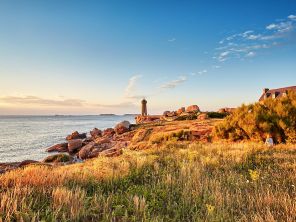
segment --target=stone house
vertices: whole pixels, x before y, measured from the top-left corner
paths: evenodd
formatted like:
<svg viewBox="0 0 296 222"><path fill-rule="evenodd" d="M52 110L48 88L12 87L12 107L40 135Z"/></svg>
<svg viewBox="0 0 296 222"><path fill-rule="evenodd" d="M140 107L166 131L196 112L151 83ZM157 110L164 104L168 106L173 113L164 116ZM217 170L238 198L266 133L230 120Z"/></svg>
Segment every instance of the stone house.
<svg viewBox="0 0 296 222"><path fill-rule="evenodd" d="M292 86L288 87L275 89L271 89L265 88L264 87L263 92L260 98L259 97L259 101L262 101L268 98L274 98L272 99L279 98L285 96L286 96L289 91L295 91L296 93L296 86Z"/></svg>

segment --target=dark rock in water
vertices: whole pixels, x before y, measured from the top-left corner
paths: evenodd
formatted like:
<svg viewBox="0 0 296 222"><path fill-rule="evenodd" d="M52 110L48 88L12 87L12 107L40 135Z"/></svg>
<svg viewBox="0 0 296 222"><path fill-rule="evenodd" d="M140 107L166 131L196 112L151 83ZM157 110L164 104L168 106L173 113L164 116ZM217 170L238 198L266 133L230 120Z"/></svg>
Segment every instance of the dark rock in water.
<svg viewBox="0 0 296 222"><path fill-rule="evenodd" d="M77 152L82 146L83 143L81 139L73 139L72 141L71 139L68 143L68 150L70 154L73 153Z"/></svg>
<svg viewBox="0 0 296 222"><path fill-rule="evenodd" d="M26 166L32 164L41 163L39 161L31 160L25 160L21 162L18 164L18 167L21 167Z"/></svg>
<svg viewBox="0 0 296 222"><path fill-rule="evenodd" d="M90 135L94 138L103 136L102 135L102 131L97 128L94 128L94 129L90 131Z"/></svg>
<svg viewBox="0 0 296 222"><path fill-rule="evenodd" d="M115 127L114 129L117 135L118 134L122 134L129 131L130 127L130 125L131 125L129 121L123 121L119 123L115 126Z"/></svg>
<svg viewBox="0 0 296 222"><path fill-rule="evenodd" d="M115 130L112 128L108 128L104 130L102 134L102 136L107 137L111 137L115 134Z"/></svg>
<svg viewBox="0 0 296 222"><path fill-rule="evenodd" d="M68 143L59 143L61 144L57 144L46 149L47 152L68 152Z"/></svg>
<svg viewBox="0 0 296 222"><path fill-rule="evenodd" d="M54 154L56 155L52 155L45 158L42 162L47 163L60 163L71 162L73 159L74 158L67 154Z"/></svg>
<svg viewBox="0 0 296 222"><path fill-rule="evenodd" d="M81 133L83 134L78 133L78 131L73 132L70 136L69 134L66 138L66 140L70 141L68 140L79 139L85 139L86 137L86 133Z"/></svg>

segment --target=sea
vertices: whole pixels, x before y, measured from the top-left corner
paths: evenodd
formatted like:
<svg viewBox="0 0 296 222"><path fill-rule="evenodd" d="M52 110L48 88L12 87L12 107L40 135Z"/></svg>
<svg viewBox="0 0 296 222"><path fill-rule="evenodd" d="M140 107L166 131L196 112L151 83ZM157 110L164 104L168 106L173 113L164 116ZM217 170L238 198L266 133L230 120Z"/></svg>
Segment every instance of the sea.
<svg viewBox="0 0 296 222"><path fill-rule="evenodd" d="M9 162L16 162L30 159L31 160L41 160L50 154L46 152L46 148L55 144L60 143L65 141L65 137L75 131L82 133L87 133L95 127L102 130L114 126L125 119L131 123L135 123L135 115L108 115L66 116L62 115L48 116L0 116L0 163Z"/></svg>

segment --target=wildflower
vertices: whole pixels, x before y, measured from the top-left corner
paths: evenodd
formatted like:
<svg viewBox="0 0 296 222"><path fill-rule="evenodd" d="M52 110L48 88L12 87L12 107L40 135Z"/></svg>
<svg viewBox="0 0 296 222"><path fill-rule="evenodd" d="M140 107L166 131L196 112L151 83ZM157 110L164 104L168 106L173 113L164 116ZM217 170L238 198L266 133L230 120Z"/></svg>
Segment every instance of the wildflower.
<svg viewBox="0 0 296 222"><path fill-rule="evenodd" d="M249 173L249 174L252 180L255 181L259 179L259 172L255 170L251 170L250 168Z"/></svg>
<svg viewBox="0 0 296 222"><path fill-rule="evenodd" d="M215 207L209 204L206 204L207 211L209 215L212 214L215 208Z"/></svg>

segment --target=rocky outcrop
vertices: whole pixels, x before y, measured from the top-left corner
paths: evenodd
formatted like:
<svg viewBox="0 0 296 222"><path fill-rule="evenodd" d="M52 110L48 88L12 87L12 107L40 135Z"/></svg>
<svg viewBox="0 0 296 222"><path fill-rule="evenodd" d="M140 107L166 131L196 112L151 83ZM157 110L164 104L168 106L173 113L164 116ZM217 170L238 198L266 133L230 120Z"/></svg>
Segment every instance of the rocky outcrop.
<svg viewBox="0 0 296 222"><path fill-rule="evenodd" d="M115 147L107 150L105 150L100 153L100 156L110 157L114 157L118 156L122 154L122 149L118 148L119 147Z"/></svg>
<svg viewBox="0 0 296 222"><path fill-rule="evenodd" d="M94 129L90 131L90 134L92 138L101 137L102 135L102 131L97 128L94 128Z"/></svg>
<svg viewBox="0 0 296 222"><path fill-rule="evenodd" d="M73 139L69 141L68 144L68 151L71 155L72 154L76 152L82 147L83 143L81 139Z"/></svg>
<svg viewBox="0 0 296 222"><path fill-rule="evenodd" d="M48 152L68 152L68 143L59 143L61 144L57 144L50 147L45 150Z"/></svg>
<svg viewBox="0 0 296 222"><path fill-rule="evenodd" d="M77 156L81 159L87 159L93 148L95 144L94 142L90 142L90 143L82 147Z"/></svg>
<svg viewBox="0 0 296 222"><path fill-rule="evenodd" d="M203 113L199 115L198 115L197 119L200 120L204 120L208 119L208 114L207 113Z"/></svg>
<svg viewBox="0 0 296 222"><path fill-rule="evenodd" d="M188 106L186 109L186 112L190 112L188 113L195 112L200 112L200 110L198 106L196 105L190 105L192 106Z"/></svg>
<svg viewBox="0 0 296 222"><path fill-rule="evenodd" d="M170 111L164 111L163 114L163 116L168 116L170 113Z"/></svg>
<svg viewBox="0 0 296 222"><path fill-rule="evenodd" d="M21 162L16 166L18 167L22 167L27 166L32 164L36 164L41 163L39 161L31 160L25 160Z"/></svg>
<svg viewBox="0 0 296 222"><path fill-rule="evenodd" d="M224 113L228 114L232 114L236 109L237 108L230 108L224 107L226 108L222 108L218 110L219 113L223 113L224 115Z"/></svg>
<svg viewBox="0 0 296 222"><path fill-rule="evenodd" d="M42 162L47 163L64 163L71 162L73 161L73 157L67 154L54 154L56 155L52 155L45 158Z"/></svg>
<svg viewBox="0 0 296 222"><path fill-rule="evenodd" d="M123 121L119 123L118 123L115 127L114 129L117 135L118 133L118 135L128 132L130 129L130 125L131 125L129 121Z"/></svg>
<svg viewBox="0 0 296 222"><path fill-rule="evenodd" d="M111 137L115 134L115 130L112 128L108 128L104 130L102 134L103 137Z"/></svg>
<svg viewBox="0 0 296 222"><path fill-rule="evenodd" d="M145 116L139 115L135 117L135 118L137 124L148 123L157 122L161 120L162 115L151 115Z"/></svg>
<svg viewBox="0 0 296 222"><path fill-rule="evenodd" d="M46 164L38 161L32 160L25 160L21 162L2 163L0 163L0 174L4 173L8 171L23 167L25 167L31 165L48 165Z"/></svg>
<svg viewBox="0 0 296 222"><path fill-rule="evenodd" d="M182 107L177 110L177 115L180 115L185 112L185 107Z"/></svg>
<svg viewBox="0 0 296 222"><path fill-rule="evenodd" d="M70 141L68 140L79 139L85 139L86 137L86 133L81 133L83 134L78 133L78 131L76 131L66 137L66 140Z"/></svg>

